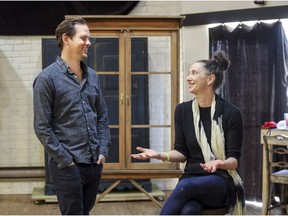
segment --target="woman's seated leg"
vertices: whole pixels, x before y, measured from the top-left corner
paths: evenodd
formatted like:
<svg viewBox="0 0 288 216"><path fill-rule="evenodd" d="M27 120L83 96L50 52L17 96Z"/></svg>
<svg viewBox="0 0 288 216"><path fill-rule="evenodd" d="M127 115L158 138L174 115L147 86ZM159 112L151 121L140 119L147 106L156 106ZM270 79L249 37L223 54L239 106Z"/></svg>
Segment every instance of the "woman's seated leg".
<svg viewBox="0 0 288 216"><path fill-rule="evenodd" d="M228 185L224 178L220 176L216 175L208 175L206 176L201 176L186 178L180 180L176 187L166 201L160 213L162 215L177 215L181 214L182 210L188 201L195 200L206 206L214 207L219 208L226 206L226 200L229 189Z"/></svg>
<svg viewBox="0 0 288 216"><path fill-rule="evenodd" d="M195 200L190 200L189 202L188 200L181 211L181 215L200 215L202 211L203 207L203 205L199 202Z"/></svg>

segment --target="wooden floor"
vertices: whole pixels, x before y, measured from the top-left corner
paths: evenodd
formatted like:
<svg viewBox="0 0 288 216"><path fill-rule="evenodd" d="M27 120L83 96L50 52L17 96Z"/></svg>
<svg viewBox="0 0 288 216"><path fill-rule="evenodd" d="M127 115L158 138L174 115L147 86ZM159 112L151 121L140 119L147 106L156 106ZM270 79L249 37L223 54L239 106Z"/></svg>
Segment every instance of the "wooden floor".
<svg viewBox="0 0 288 216"><path fill-rule="evenodd" d="M1 215L58 215L60 214L57 203L47 203L36 205L31 198L31 194L27 195L0 195L0 207ZM159 215L160 209L154 202L148 201L129 201L107 202L101 202L96 204L90 213L92 215ZM247 215L261 215L261 207L256 207L252 205L247 204ZM163 204L164 201L160 202Z"/></svg>

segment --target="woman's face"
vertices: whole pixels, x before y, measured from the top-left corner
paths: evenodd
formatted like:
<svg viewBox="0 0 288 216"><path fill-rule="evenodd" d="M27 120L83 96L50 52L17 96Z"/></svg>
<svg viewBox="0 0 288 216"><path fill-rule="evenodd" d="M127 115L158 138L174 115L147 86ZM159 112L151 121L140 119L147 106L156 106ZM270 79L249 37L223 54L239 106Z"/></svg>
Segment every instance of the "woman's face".
<svg viewBox="0 0 288 216"><path fill-rule="evenodd" d="M192 93L196 95L202 92L203 93L208 90L206 89L212 84L213 80L211 82L211 76L213 75L208 75L206 70L204 66L204 63L200 62L195 62L191 67L189 71L189 73L186 79L188 83L188 88L190 93Z"/></svg>

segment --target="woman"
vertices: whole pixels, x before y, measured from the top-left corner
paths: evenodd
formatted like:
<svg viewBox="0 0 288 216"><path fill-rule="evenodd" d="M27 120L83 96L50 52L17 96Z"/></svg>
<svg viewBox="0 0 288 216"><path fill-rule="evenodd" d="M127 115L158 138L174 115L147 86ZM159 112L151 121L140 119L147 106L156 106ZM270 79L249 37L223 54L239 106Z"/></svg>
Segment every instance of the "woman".
<svg viewBox="0 0 288 216"><path fill-rule="evenodd" d="M151 149L136 147L140 153L130 155L134 158L144 160L151 158L155 158L167 162L186 162L186 166L184 172L177 185L165 203L160 214L166 215L189 214L201 214L202 208L219 208L231 206L231 212L238 214L244 214L245 208L244 194L241 180L236 170L238 166L238 162L240 158L243 135L243 125L241 113L237 107L219 97L214 91L220 87L223 81L224 73L227 69L229 65L229 61L225 56L223 52L216 52L211 60L201 60L195 63L191 66L187 80L189 87L189 91L196 96L193 100L179 104L176 108L175 113L175 137L174 150L161 153Z"/></svg>

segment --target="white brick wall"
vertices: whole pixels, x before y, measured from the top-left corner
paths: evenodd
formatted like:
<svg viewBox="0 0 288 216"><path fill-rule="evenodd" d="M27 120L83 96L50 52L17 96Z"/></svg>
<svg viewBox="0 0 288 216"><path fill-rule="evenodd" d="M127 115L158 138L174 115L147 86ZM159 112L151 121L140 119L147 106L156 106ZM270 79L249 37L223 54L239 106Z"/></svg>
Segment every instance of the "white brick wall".
<svg viewBox="0 0 288 216"><path fill-rule="evenodd" d="M181 15L182 3L181 1L140 1L137 6L129 15L160 15L164 16L171 15Z"/></svg>
<svg viewBox="0 0 288 216"><path fill-rule="evenodd" d="M35 77L41 70L41 37L20 37L0 36L0 122L0 167L19 166L38 166L44 164L43 149L34 134L33 127L32 85Z"/></svg>

